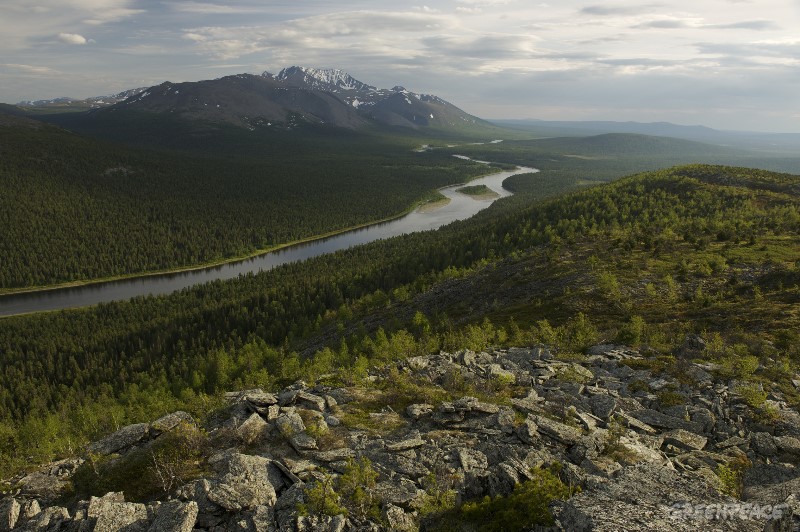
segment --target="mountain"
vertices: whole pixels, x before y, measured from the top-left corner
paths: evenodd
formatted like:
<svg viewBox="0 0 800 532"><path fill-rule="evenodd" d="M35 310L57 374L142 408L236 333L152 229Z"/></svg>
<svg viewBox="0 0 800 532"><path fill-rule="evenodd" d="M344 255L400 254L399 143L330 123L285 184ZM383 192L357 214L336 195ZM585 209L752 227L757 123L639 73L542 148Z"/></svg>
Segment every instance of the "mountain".
<svg viewBox="0 0 800 532"><path fill-rule="evenodd" d="M104 112L127 110L166 113L189 119L232 124L249 129L265 127L291 129L304 124L325 125L359 130L369 126L397 126L415 129L427 128L448 130L478 128L493 128L489 123L467 113L437 96L413 93L400 86L389 89L379 89L357 80L342 70L295 67L282 69L276 76L267 72L261 75L243 74L196 82L173 83L167 82L140 92L108 108Z"/></svg>
<svg viewBox="0 0 800 532"><path fill-rule="evenodd" d="M45 111L52 111L56 109L80 111L88 109L100 108L110 106L125 100L130 97L144 92L146 88L129 89L115 94L92 97L84 99L77 99L69 97L63 97L47 100L23 101L16 104L17 106L27 110L35 109Z"/></svg>
<svg viewBox="0 0 800 532"><path fill-rule="evenodd" d="M638 122L594 121L557 121L535 120L492 120L499 126L531 131L543 136L584 136L608 133L626 133L669 137L733 147L750 149L781 154L795 154L800 148L800 134L786 133L773 133L719 130L699 125L686 126L665 122L643 123Z"/></svg>

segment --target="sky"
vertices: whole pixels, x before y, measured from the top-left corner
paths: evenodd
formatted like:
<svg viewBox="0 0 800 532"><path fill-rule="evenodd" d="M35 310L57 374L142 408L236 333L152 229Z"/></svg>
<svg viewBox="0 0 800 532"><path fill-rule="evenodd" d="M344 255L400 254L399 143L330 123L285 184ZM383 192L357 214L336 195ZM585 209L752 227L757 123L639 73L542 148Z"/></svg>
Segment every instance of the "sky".
<svg viewBox="0 0 800 532"><path fill-rule="evenodd" d="M428 0L423 5L384 0L274 0L236 0L228 2L137 0L0 0L0 101L8 103L65 96L84 98L170 81L176 82L218 78L229 74L275 72L290 65L343 69L362 81L385 89L399 84L415 92L435 94L482 118L573 120L661 121L736 130L800 132L800 0L675 0L643 2L556 0Z"/></svg>

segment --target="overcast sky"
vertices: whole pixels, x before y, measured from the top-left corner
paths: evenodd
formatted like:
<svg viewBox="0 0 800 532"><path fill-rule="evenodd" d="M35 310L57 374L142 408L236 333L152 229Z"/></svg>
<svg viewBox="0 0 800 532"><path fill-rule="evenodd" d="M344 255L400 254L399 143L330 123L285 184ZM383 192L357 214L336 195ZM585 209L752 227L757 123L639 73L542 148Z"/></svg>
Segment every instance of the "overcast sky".
<svg viewBox="0 0 800 532"><path fill-rule="evenodd" d="M136 0L0 0L0 101L9 103L62 96L88 97L169 81L192 81L245 72L276 71L291 65L342 68L364 82L384 88L400 84L415 92L433 93L482 118L535 118L559 120L628 120L702 124L723 129L800 132L800 0L673 0L646 2L555 0L431 0L419 5L383 0L235 0L231 2Z"/></svg>

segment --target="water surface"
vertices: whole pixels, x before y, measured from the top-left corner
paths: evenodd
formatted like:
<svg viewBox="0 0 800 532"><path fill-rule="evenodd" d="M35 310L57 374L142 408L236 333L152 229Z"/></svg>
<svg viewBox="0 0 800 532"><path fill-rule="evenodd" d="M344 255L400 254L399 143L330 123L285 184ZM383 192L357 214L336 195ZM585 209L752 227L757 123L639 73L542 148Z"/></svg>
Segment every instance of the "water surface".
<svg viewBox="0 0 800 532"><path fill-rule="evenodd" d="M521 167L515 170L501 172L470 181L470 185L485 185L499 195L495 198L485 199L472 197L455 191L463 184L444 188L439 191L450 200L447 204L432 210L419 209L394 220L295 245L247 259L217 266L182 272L152 275L72 287L0 296L0 317L25 313L89 306L105 302L125 300L138 296L166 294L195 285L215 280L225 280L326 254L377 240L414 232L436 229L451 222L471 217L500 197L511 196L511 192L502 187L502 182L513 175L539 171L531 168Z"/></svg>

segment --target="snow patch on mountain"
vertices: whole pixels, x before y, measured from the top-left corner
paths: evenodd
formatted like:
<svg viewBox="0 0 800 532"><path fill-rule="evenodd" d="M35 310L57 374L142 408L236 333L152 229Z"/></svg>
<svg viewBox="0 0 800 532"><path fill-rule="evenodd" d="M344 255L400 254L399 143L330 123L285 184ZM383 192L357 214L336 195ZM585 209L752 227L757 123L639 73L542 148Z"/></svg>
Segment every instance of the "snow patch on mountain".
<svg viewBox="0 0 800 532"><path fill-rule="evenodd" d="M277 75L272 75L266 72L262 75L284 82L294 85L306 86L313 89L322 90L373 91L377 89L352 77L351 75L344 71L339 69L321 69L293 66L281 70Z"/></svg>

